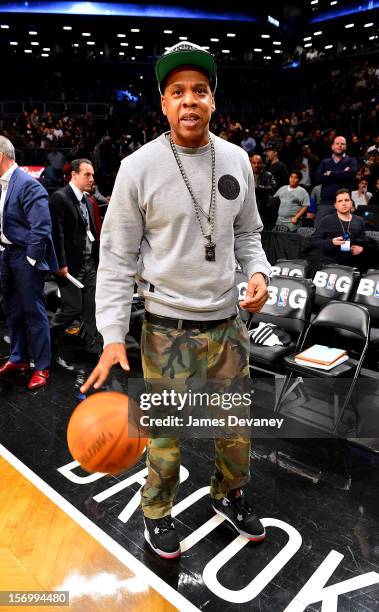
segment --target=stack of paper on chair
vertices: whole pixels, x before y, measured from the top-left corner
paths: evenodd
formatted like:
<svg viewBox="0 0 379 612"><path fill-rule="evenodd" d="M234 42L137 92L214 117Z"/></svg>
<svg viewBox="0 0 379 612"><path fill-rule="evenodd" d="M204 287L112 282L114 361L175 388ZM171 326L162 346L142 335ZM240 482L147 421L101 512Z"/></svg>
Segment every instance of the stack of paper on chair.
<svg viewBox="0 0 379 612"><path fill-rule="evenodd" d="M296 356L294 361L300 365L308 366L324 370L330 370L344 362L349 358L346 351L342 349L334 348L322 345L315 344Z"/></svg>

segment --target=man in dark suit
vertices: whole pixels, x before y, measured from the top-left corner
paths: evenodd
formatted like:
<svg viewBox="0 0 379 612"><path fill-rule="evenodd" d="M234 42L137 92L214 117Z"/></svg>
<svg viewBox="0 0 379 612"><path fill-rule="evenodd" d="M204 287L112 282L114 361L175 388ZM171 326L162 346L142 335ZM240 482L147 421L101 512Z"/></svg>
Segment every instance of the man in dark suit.
<svg viewBox="0 0 379 612"><path fill-rule="evenodd" d="M4 301L3 307L9 331L11 346L11 353L9 359L0 369L0 375L31 369L27 345L26 325L29 330L31 347L35 370L28 384L29 390L47 385L51 357L50 330L43 296L45 272L50 271L57 271L58 265L51 236L51 221L48 203L48 194L38 182L20 169L15 162L15 153L13 145L7 138L0 136L0 220L1 242L3 249L1 265L1 287Z"/></svg>
<svg viewBox="0 0 379 612"><path fill-rule="evenodd" d="M71 180L67 186L54 192L50 197L50 206L53 228L53 239L59 265L58 282L62 300L62 306L55 315L52 322L52 330L53 342L57 337L59 332L78 317L82 320L85 332L86 350L97 355L101 349L101 340L96 327L95 316L95 297L96 275L99 251L99 238L92 204L86 196L84 192L90 192L94 182L94 170L91 162L87 159L75 159L71 165ZM84 286L81 290L67 278L68 273L79 281Z"/></svg>

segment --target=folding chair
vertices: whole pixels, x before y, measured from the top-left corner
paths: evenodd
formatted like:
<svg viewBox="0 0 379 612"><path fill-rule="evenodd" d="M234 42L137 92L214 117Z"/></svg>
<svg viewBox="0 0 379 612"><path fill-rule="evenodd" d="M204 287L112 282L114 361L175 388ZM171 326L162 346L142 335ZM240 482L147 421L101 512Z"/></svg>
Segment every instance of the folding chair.
<svg viewBox="0 0 379 612"><path fill-rule="evenodd" d="M379 247L379 231L367 230L366 229L365 233L367 237L372 239L376 242L378 249Z"/></svg>
<svg viewBox="0 0 379 612"><path fill-rule="evenodd" d="M335 422L334 433L336 433L345 411L348 406L368 348L370 325L370 315L366 307L354 303L331 301L323 307L308 328L298 348L294 354L284 357L284 364L287 371L286 379L275 407L275 411L279 412L282 403L288 392L293 375L303 378L311 377L329 380L333 380L351 377L351 381L339 414ZM346 330L359 340L361 347L358 359L354 359L349 356L348 360L328 371L296 363L295 355L316 343L320 344L326 337L328 346L344 349L346 348L346 337L339 335L339 330Z"/></svg>
<svg viewBox="0 0 379 612"><path fill-rule="evenodd" d="M311 281L303 278L274 276L271 281L269 288L269 298L260 312L251 316L247 324L248 330L262 321L266 323L273 323L288 332L292 339L291 343L287 346L276 345L272 346L266 346L250 342L250 353L251 367L261 371L273 373L279 371L284 357L295 351L308 325L314 297L314 287Z"/></svg>
<svg viewBox="0 0 379 612"><path fill-rule="evenodd" d="M375 368L378 368L379 346L379 270L368 270L368 272L361 277L355 294L353 298L353 302L363 305L366 307L370 314L372 325L370 331L368 351L368 360L372 356L375 360Z"/></svg>
<svg viewBox="0 0 379 612"><path fill-rule="evenodd" d="M298 277L308 278L309 270L309 265L306 259L283 259L281 258L276 261L276 263L272 266L273 274L278 274L283 276Z"/></svg>
<svg viewBox="0 0 379 612"><path fill-rule="evenodd" d="M351 301L356 289L360 277L360 273L356 268L334 264L328 264L321 267L315 274L313 280L316 290L314 305L314 310L318 312L319 308L331 300L346 301Z"/></svg>

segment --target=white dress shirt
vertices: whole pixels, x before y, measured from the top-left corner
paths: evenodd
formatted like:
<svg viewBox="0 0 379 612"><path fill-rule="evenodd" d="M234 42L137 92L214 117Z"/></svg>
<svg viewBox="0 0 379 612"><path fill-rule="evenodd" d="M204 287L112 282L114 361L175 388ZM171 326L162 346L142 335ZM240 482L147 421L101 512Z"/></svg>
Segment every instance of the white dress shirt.
<svg viewBox="0 0 379 612"><path fill-rule="evenodd" d="M83 197L84 193L71 181L70 180L69 184L73 191L79 202L80 203Z"/></svg>

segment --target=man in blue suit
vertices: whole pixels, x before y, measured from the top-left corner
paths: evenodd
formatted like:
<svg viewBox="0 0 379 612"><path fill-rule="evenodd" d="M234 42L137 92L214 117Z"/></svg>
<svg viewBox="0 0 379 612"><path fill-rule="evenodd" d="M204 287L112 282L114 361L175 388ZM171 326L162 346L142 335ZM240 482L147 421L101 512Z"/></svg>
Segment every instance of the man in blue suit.
<svg viewBox="0 0 379 612"><path fill-rule="evenodd" d="M28 389L34 389L46 385L48 379L51 355L50 329L43 296L45 272L58 270L58 265L51 237L51 221L48 203L48 194L38 182L20 169L15 162L15 153L13 145L7 138L0 136L0 239L3 249L1 267L1 287L4 301L3 307L9 331L11 344L11 353L9 359L0 369L0 375L12 372L26 371L30 369L30 364L27 343L26 325L29 330L31 348L35 366L34 372L28 383Z"/></svg>

